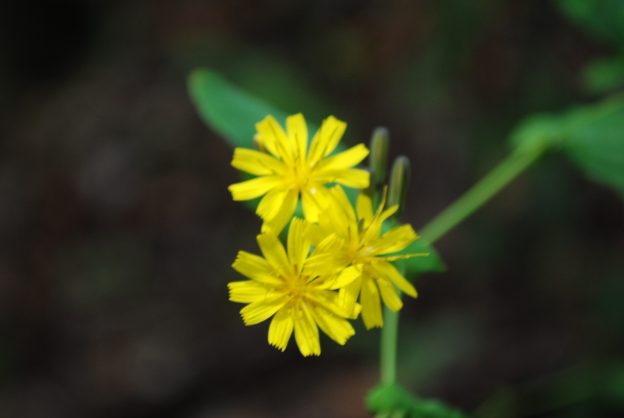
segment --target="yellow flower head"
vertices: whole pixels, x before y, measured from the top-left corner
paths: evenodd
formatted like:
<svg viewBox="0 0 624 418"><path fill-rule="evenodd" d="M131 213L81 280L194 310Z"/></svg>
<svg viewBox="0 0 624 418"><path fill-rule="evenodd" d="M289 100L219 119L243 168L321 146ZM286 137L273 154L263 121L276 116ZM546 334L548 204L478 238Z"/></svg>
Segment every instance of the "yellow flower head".
<svg viewBox="0 0 624 418"><path fill-rule="evenodd" d="M400 259L423 254L393 255L402 250L419 237L408 223L382 233L383 222L396 212L398 207L394 206L384 210L384 200L373 213L371 198L361 193L358 197L355 211L340 185L328 190L332 195L332 202L319 218L318 227L312 234L317 246L305 267L311 271L315 271L319 274L336 274L333 288L339 288L341 303L348 308L354 308L359 298L363 320L367 329L383 326L380 297L386 306L395 311L401 309L402 303L396 288L415 298L418 294L412 284L407 281L391 262Z"/></svg>
<svg viewBox="0 0 624 418"><path fill-rule="evenodd" d="M233 265L234 269L250 280L229 282L230 301L248 304L240 311L245 325L254 325L273 317L269 326L268 343L284 351L294 329L295 339L301 353L305 356L321 354L318 327L341 346L354 334L354 329L347 320L351 313L339 304L337 292L329 289L329 283L317 274L308 274L305 269L311 247L308 230L310 226L307 222L294 218L290 226L287 241L287 251L272 230L260 234L257 238L263 257L240 251Z"/></svg>
<svg viewBox="0 0 624 418"><path fill-rule="evenodd" d="M272 116L268 116L256 125L257 134L256 138L261 150L236 148L232 162L233 167L258 177L231 185L229 189L235 201L250 200L264 195L257 208L257 213L264 221L263 230L271 229L277 234L283 229L293 215L300 198L306 220L316 222L319 214L327 205L330 197L325 185L333 182L355 188L366 188L369 183L369 173L365 170L353 168L369 154L365 145L360 144L333 156L329 156L336 148L346 128L346 124L332 116L326 118L314 136L308 150L308 131L303 115L295 114L286 118L286 132Z"/></svg>

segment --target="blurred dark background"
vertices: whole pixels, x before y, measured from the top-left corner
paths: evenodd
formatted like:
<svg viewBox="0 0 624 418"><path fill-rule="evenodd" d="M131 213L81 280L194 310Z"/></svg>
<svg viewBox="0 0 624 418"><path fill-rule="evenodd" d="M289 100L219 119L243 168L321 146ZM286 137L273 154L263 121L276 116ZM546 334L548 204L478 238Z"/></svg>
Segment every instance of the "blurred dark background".
<svg viewBox="0 0 624 418"><path fill-rule="evenodd" d="M376 124L390 127L393 154L408 154L414 165L406 219L418 229L506 155L508 132L528 113L561 110L602 97L583 83L583 69L594 60L614 54L616 47L569 20L559 3L551 1L316 1L94 1L4 0L0 10L0 416L26 418L366 417L362 395L377 382L377 332L359 332L344 348L324 339L322 357L302 360L292 344L284 355L266 345L266 324L245 328L238 314L240 306L227 302L226 283L238 277L229 267L238 249L254 250L259 221L243 207L232 202L225 187L239 178L229 164L232 149L199 120L186 92L186 76L203 65L220 70L228 79L290 112L302 111L315 123L330 113L348 121L347 142L365 141ZM449 272L419 278L420 299L408 301L402 315L400 380L412 390L484 417L624 417L624 210L618 193L588 180L560 155L548 156L437 245Z"/></svg>

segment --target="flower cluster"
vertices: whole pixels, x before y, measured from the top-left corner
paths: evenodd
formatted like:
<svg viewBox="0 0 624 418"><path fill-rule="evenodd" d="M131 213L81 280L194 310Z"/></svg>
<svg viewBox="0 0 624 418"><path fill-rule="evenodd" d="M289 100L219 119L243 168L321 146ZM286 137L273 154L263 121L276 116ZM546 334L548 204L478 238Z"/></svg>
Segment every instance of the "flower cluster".
<svg viewBox="0 0 624 418"><path fill-rule="evenodd" d="M231 185L229 189L234 199L240 201L262 197L256 211L263 221L261 233L256 237L262 256L242 251L238 252L233 268L248 279L228 283L231 301L246 304L240 311L245 325L254 325L271 318L268 334L268 343L284 351L293 333L300 352L305 356L321 354L319 329L339 344L344 344L355 332L350 322L361 314L367 329L383 326L381 302L394 312L402 308L400 292L416 298L416 290L393 265L393 261L418 254L398 254L419 237L408 224L385 231L382 226L398 210L396 205L386 208L384 197L375 209L371 197L360 191L353 206L342 186L362 190L369 186L369 171L355 167L369 154L363 143L333 155L347 125L332 116L325 119L309 145L307 126L303 116L297 113L286 118L286 130L270 115L256 125L258 150L239 148L235 149L232 166L256 177ZM290 221L284 247L279 235ZM298 205L302 210L303 218L295 216Z"/></svg>

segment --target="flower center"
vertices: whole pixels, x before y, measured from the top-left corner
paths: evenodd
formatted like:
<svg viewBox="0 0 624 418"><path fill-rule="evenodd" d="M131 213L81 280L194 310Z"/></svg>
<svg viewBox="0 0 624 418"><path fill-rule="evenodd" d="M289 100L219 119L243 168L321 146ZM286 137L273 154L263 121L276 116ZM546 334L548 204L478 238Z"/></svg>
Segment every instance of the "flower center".
<svg viewBox="0 0 624 418"><path fill-rule="evenodd" d="M291 277L284 277L284 284L282 290L288 298L288 305L296 305L305 298L309 292L309 288L307 284L307 277L300 275L296 275Z"/></svg>
<svg viewBox="0 0 624 418"><path fill-rule="evenodd" d="M362 264L370 261L370 258L374 257L374 248L371 246L363 242L356 242L348 245L346 252L347 257L352 264Z"/></svg>
<svg viewBox="0 0 624 418"><path fill-rule="evenodd" d="M296 189L301 190L305 189L310 179L311 173L309 168L306 164L298 162L294 165L292 173L292 179L293 185Z"/></svg>

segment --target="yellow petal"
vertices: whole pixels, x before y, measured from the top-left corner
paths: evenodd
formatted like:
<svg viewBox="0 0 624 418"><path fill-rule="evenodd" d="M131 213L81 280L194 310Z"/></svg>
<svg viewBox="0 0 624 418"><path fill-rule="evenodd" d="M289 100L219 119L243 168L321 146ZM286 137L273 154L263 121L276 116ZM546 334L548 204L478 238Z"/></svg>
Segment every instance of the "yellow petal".
<svg viewBox="0 0 624 418"><path fill-rule="evenodd" d="M231 193L234 200L239 201L250 200L263 195L272 189L277 187L282 183L282 179L277 176L263 176L230 185L228 188Z"/></svg>
<svg viewBox="0 0 624 418"><path fill-rule="evenodd" d="M367 224L371 222L373 215L372 205L372 201L370 197L363 193L359 193L358 195L356 204L358 219L363 220Z"/></svg>
<svg viewBox="0 0 624 418"><path fill-rule="evenodd" d="M283 275L290 275L293 271L292 267L289 262L287 255L283 246L275 234L271 233L262 233L257 236L257 241L262 252L265 258L272 268Z"/></svg>
<svg viewBox="0 0 624 418"><path fill-rule="evenodd" d="M330 197L327 191L323 186L316 184L311 184L308 188L302 191L302 206L304 214L306 220L313 222L317 221L320 213L328 206Z"/></svg>
<svg viewBox="0 0 624 418"><path fill-rule="evenodd" d="M268 285L280 285L282 282L277 276L274 270L267 261L263 258L245 251L239 251L232 267L241 274L249 278Z"/></svg>
<svg viewBox="0 0 624 418"><path fill-rule="evenodd" d="M282 159L288 165L292 164L293 160L293 146L280 124L270 115L260 122L256 124L257 136L259 142L273 155Z"/></svg>
<svg viewBox="0 0 624 418"><path fill-rule="evenodd" d="M331 286L331 289L338 289L346 286L353 282L356 279L361 276L362 272L361 267L357 266L349 266L341 271L337 276L335 280Z"/></svg>
<svg viewBox="0 0 624 418"><path fill-rule="evenodd" d="M416 257L428 256L431 254L427 252L422 252L420 253L412 253L396 255L388 256L382 256L383 260L390 261L395 261L413 258Z"/></svg>
<svg viewBox="0 0 624 418"><path fill-rule="evenodd" d="M307 237L313 245L318 245L322 240L326 238L327 234L323 231L320 228L318 224L309 224L309 225L306 232L307 232Z"/></svg>
<svg viewBox="0 0 624 418"><path fill-rule="evenodd" d="M300 351L303 356L320 355L320 344L318 328L311 315L306 304L301 304L299 310L294 318L294 323L295 339Z"/></svg>
<svg viewBox="0 0 624 418"><path fill-rule="evenodd" d="M282 202L288 191L289 190L283 190L275 189L268 192L262 199L258 205L256 209L256 213L263 219L272 219L278 213L281 206Z"/></svg>
<svg viewBox="0 0 624 418"><path fill-rule="evenodd" d="M315 174L315 179L322 183L339 183L348 187L360 189L368 187L370 180L370 174L367 170L352 168L348 169L325 170L318 174Z"/></svg>
<svg viewBox="0 0 624 418"><path fill-rule="evenodd" d="M332 254L324 253L309 258L305 263L304 270L304 274L310 277L318 277L318 287L325 289L334 289L334 283L336 282L337 276L336 272L344 268L344 265L337 262L336 257Z"/></svg>
<svg viewBox="0 0 624 418"><path fill-rule="evenodd" d="M314 255L310 256L305 263L305 270L306 274L311 276L320 275L324 275L328 274L340 266L335 262L335 254L324 252L318 253L315 251Z"/></svg>
<svg viewBox="0 0 624 418"><path fill-rule="evenodd" d="M308 293L307 301L310 303L310 306L320 306L335 315L341 317L350 317L351 312L341 305L339 295L336 291L323 289L323 285L318 284L318 280L314 280L314 286L316 291Z"/></svg>
<svg viewBox="0 0 624 418"><path fill-rule="evenodd" d="M292 334L294 322L287 308L284 308L277 312L270 323L268 334L268 340L269 344L277 348L283 352L286 348L289 340Z"/></svg>
<svg viewBox="0 0 624 418"><path fill-rule="evenodd" d="M371 264L370 267L375 275L380 278L388 280L394 284L403 292L412 297L417 297L417 292L413 285L404 278L392 264L384 261L378 261Z"/></svg>
<svg viewBox="0 0 624 418"><path fill-rule="evenodd" d="M291 142L295 144L297 155L304 161L307 149L308 135L307 127L303 114L299 113L286 118L286 124L288 136Z"/></svg>
<svg viewBox="0 0 624 418"><path fill-rule="evenodd" d="M394 228L387 232L374 242L374 246L377 254L386 254L400 251L406 248L411 243L417 239L418 237L411 225L407 224Z"/></svg>
<svg viewBox="0 0 624 418"><path fill-rule="evenodd" d="M359 144L352 147L347 150L322 160L317 165L315 171L320 174L324 171L332 171L350 168L355 166L365 159L370 152L364 144Z"/></svg>
<svg viewBox="0 0 624 418"><path fill-rule="evenodd" d="M339 239L336 235L333 234L326 237L324 240L317 244L312 254L307 259L305 263L305 273L312 276L335 274L334 273L346 267L349 261L340 257L340 252L343 246L343 240Z"/></svg>
<svg viewBox="0 0 624 418"><path fill-rule="evenodd" d="M244 281L228 282L229 296L229 300L233 302L242 303L251 303L256 301L265 299L271 292L270 287L256 281L248 280Z"/></svg>
<svg viewBox="0 0 624 418"><path fill-rule="evenodd" d="M386 306L393 311L397 311L401 309L403 305L400 296L397 292L393 285L389 281L383 280L377 280L377 284L383 301Z"/></svg>
<svg viewBox="0 0 624 418"><path fill-rule="evenodd" d="M394 205L390 207L383 211L379 217L382 222L384 221L397 212L398 208L398 205Z"/></svg>
<svg viewBox="0 0 624 418"><path fill-rule="evenodd" d="M320 128L315 135L312 141L308 158L308 162L312 165L316 164L321 159L329 154L335 149L346 129L346 123L337 119L333 116L329 116L322 123Z"/></svg>
<svg viewBox="0 0 624 418"><path fill-rule="evenodd" d="M332 199L329 206L334 209L331 218L339 222L347 224L357 224L356 215L353 209L352 205L343 188L339 186L335 186L330 189L329 192L332 197Z"/></svg>
<svg viewBox="0 0 624 418"><path fill-rule="evenodd" d="M339 303L348 313L349 318L355 319L359 313L357 301L360 294L362 282L361 276L339 291L338 299Z"/></svg>
<svg viewBox="0 0 624 418"><path fill-rule="evenodd" d="M307 223L301 219L295 218L291 222L287 240L287 248L288 256L292 265L296 266L296 271L301 272L304 266L304 263L311 247L310 243L306 236Z"/></svg>
<svg viewBox="0 0 624 418"><path fill-rule="evenodd" d="M363 278L360 297L360 301L362 308L362 318L367 329L383 326L383 321L378 289L374 280L369 278Z"/></svg>
<svg viewBox="0 0 624 418"><path fill-rule="evenodd" d="M343 318L336 316L322 308L317 308L313 310L314 318L321 330L333 340L343 346L349 338L355 334L355 331L349 322Z"/></svg>
<svg viewBox="0 0 624 418"><path fill-rule="evenodd" d="M274 294L266 298L252 303L244 307L240 312L245 325L254 325L264 321L273 315L285 305L286 301L286 296L279 294Z"/></svg>
<svg viewBox="0 0 624 418"><path fill-rule="evenodd" d="M395 205L388 209L384 211L382 210L383 206L383 200L369 225L367 225L366 231L362 239L367 242L372 242L378 238L381 232L382 227L384 221L395 213L398 209L398 205Z"/></svg>
<svg viewBox="0 0 624 418"><path fill-rule="evenodd" d="M289 190L284 196L278 211L273 216L265 218L265 221L263 225L263 232L270 231L277 235L281 233L281 232L291 219L296 209L298 198L298 193L294 190Z"/></svg>
<svg viewBox="0 0 624 418"><path fill-rule="evenodd" d="M285 172L285 167L283 163L270 155L256 150L244 148L235 148L231 165L240 170L258 176L274 174L281 174Z"/></svg>

